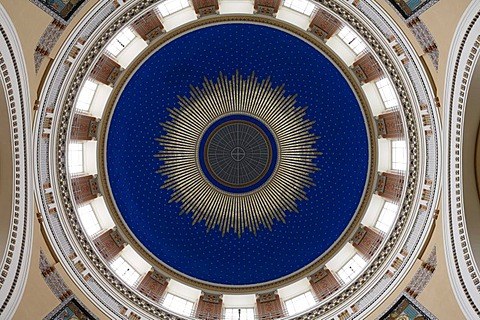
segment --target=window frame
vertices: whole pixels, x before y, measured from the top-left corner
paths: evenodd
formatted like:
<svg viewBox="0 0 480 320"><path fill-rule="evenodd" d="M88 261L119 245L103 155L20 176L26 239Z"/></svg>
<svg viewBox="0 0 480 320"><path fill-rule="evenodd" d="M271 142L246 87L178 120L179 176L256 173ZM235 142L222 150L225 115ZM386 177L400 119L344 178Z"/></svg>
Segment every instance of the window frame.
<svg viewBox="0 0 480 320"><path fill-rule="evenodd" d="M136 36L133 32L129 27L125 27L109 42L105 49L108 53L114 57L118 57L131 43L135 40Z"/></svg>
<svg viewBox="0 0 480 320"><path fill-rule="evenodd" d="M381 211L377 219L374 227L381 231L386 233L390 231L396 219L396 217L398 213L398 205L388 201L385 201Z"/></svg>
<svg viewBox="0 0 480 320"><path fill-rule="evenodd" d="M137 271L135 269L127 260L120 255L110 264L110 266L115 273L119 277L126 283L131 286L133 286L141 277L140 273ZM125 266L126 266L126 270L119 270ZM128 276L126 276L127 272L129 272Z"/></svg>
<svg viewBox="0 0 480 320"><path fill-rule="evenodd" d="M284 7L288 8L305 15L310 16L311 16L314 11L316 7L314 3L308 0L284 0L283 5ZM300 6L303 6L303 9L300 8Z"/></svg>
<svg viewBox="0 0 480 320"><path fill-rule="evenodd" d="M101 231L102 229L96 214L91 204L90 203L77 207L77 212L80 220L84 228L84 229L89 236L91 236Z"/></svg>
<svg viewBox="0 0 480 320"><path fill-rule="evenodd" d="M170 292L167 292L162 302L162 306L163 306L169 310L181 315L186 316L191 316L195 310L194 307L195 307L195 303L194 302L181 297L174 294ZM178 302L178 300L179 300L185 303L183 310L180 311L180 310L172 308L172 304ZM166 302L169 298L171 295L172 299L169 303ZM186 309L188 305L190 305L190 309Z"/></svg>
<svg viewBox="0 0 480 320"><path fill-rule="evenodd" d="M343 282L345 284L347 284L353 281L361 272L365 267L368 263L357 253L351 258L336 272L337 274ZM354 271L353 267L357 267Z"/></svg>
<svg viewBox="0 0 480 320"><path fill-rule="evenodd" d="M165 18L166 17L182 10L191 6L188 0L166 0L157 5L157 9L161 16ZM174 5L175 4L180 4L180 6L179 7Z"/></svg>
<svg viewBox="0 0 480 320"><path fill-rule="evenodd" d="M84 147L84 143L78 142L71 142L68 146L68 169L70 174L80 174L84 172L85 170ZM77 150L76 147L80 147ZM80 159L80 161L76 160Z"/></svg>
<svg viewBox="0 0 480 320"><path fill-rule="evenodd" d="M289 316L291 316L302 312L316 305L315 297L314 296L311 291L312 290L309 290L305 292L289 299L284 302ZM304 296L305 301L308 306L303 306L298 309L295 305L300 297ZM289 305L290 303L293 308L293 313ZM294 302L293 300L298 300ZM308 297L306 296L309 295Z"/></svg>
<svg viewBox="0 0 480 320"><path fill-rule="evenodd" d="M406 171L407 167L407 160L408 156L407 151L407 144L405 140L392 140L391 143L391 166L392 170Z"/></svg>
<svg viewBox="0 0 480 320"><path fill-rule="evenodd" d="M357 55L366 50L367 46L365 42L360 38L360 36L347 26L344 26L337 34L338 37Z"/></svg>

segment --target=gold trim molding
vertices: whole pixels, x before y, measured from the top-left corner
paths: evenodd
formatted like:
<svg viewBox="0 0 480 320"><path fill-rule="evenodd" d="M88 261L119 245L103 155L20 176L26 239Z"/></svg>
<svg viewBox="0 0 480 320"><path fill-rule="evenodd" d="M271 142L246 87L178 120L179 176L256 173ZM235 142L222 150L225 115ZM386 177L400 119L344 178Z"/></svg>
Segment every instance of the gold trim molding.
<svg viewBox="0 0 480 320"><path fill-rule="evenodd" d="M363 218L373 193L373 189L377 168L377 146L372 113L366 98L356 77L344 62L318 38L314 35L287 23L266 17L254 16L246 16L227 15L204 18L191 22L164 34L146 48L126 69L120 76L115 85L102 116L97 149L98 175L104 191L103 195L108 209L119 231L128 243L157 270L172 278L200 289L212 292L233 293L239 294L254 293L270 290L285 286L309 275L317 271L345 245ZM117 208L111 191L106 172L106 162L105 158L106 140L109 124L116 104L124 88L139 66L164 45L170 41L196 29L213 25L228 23L248 23L268 26L282 30L302 39L316 48L338 68L349 83L357 98L362 110L369 139L369 167L368 176L363 195L354 217L337 241L321 256L311 264L289 275L273 281L251 285L224 285L206 282L191 277L175 270L162 262L145 248L132 233L122 218Z"/></svg>

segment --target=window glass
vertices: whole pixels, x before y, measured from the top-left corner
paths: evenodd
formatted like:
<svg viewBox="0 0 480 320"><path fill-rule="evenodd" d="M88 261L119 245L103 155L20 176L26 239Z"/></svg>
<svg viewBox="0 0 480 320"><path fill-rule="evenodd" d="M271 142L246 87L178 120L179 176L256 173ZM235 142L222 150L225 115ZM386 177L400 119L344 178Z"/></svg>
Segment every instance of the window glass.
<svg viewBox="0 0 480 320"><path fill-rule="evenodd" d="M128 284L133 286L135 282L140 278L140 274L129 264L122 257L118 257L111 265L112 268L117 275Z"/></svg>
<svg viewBox="0 0 480 320"><path fill-rule="evenodd" d="M384 232L388 232L392 226L396 216L398 210L398 206L392 203L387 201L384 205L375 225L376 228Z"/></svg>
<svg viewBox="0 0 480 320"><path fill-rule="evenodd" d="M101 229L100 225L91 205L89 204L77 208L80 220L84 228L88 235L91 235L96 233L100 231Z"/></svg>
<svg viewBox="0 0 480 320"><path fill-rule="evenodd" d="M167 0L158 5L158 9L163 17L165 17L176 12L181 10L181 9L189 7L189 5L188 0Z"/></svg>
<svg viewBox="0 0 480 320"><path fill-rule="evenodd" d="M366 49L366 46L362 39L348 27L344 26L337 35L357 54L358 54Z"/></svg>
<svg viewBox="0 0 480 320"><path fill-rule="evenodd" d="M392 141L391 145L392 157L392 169L395 170L400 170L405 171L407 167L407 157L406 142L402 140L397 140L399 141Z"/></svg>
<svg viewBox="0 0 480 320"><path fill-rule="evenodd" d="M315 5L311 2L307 0L285 0L284 2L284 6L287 7L304 14L310 16L315 8Z"/></svg>
<svg viewBox="0 0 480 320"><path fill-rule="evenodd" d="M342 280L346 284L352 281L362 270L365 266L366 265L366 261L357 254L355 254L337 273Z"/></svg>
<svg viewBox="0 0 480 320"><path fill-rule="evenodd" d="M187 316L190 316L192 312L193 308L193 302L187 300L174 295L169 293L167 293L164 300L163 305L170 310L179 314Z"/></svg>
<svg viewBox="0 0 480 320"><path fill-rule="evenodd" d="M398 101L393 88L389 79L385 78L376 82L376 85L378 89L385 106L385 108L389 108L398 107L399 105Z"/></svg>
<svg viewBox="0 0 480 320"><path fill-rule="evenodd" d="M95 92L97 89L98 85L94 82L90 80L87 80L82 87L78 96L75 107L78 109L85 111L88 111L90 107L92 101L94 97Z"/></svg>
<svg viewBox="0 0 480 320"><path fill-rule="evenodd" d="M119 55L121 51L123 51L128 44L134 40L135 36L133 32L128 28L124 28L123 30L119 32L115 38L113 38L107 46L106 49L111 55L115 56L115 57Z"/></svg>
<svg viewBox="0 0 480 320"><path fill-rule="evenodd" d="M293 315L308 309L309 308L315 305L315 300L311 292L309 291L302 294L286 301L285 303L288 313L288 315Z"/></svg>
<svg viewBox="0 0 480 320"><path fill-rule="evenodd" d="M225 308L224 317L225 320L253 320L255 319L254 314L254 309L252 308ZM240 309L240 313L239 315L239 311Z"/></svg>
<svg viewBox="0 0 480 320"><path fill-rule="evenodd" d="M83 172L84 170L83 159L83 144L81 143L70 143L68 149L68 165L70 173L70 174L74 174Z"/></svg>

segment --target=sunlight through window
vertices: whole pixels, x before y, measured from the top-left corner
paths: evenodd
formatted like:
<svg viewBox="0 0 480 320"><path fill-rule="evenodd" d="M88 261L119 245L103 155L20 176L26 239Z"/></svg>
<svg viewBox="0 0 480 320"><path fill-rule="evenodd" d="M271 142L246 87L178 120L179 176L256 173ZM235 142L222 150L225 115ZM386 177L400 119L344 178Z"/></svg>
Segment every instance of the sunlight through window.
<svg viewBox="0 0 480 320"><path fill-rule="evenodd" d="M106 48L107 51L112 55L116 57L117 56L129 45L135 38L135 34L128 28L124 28L116 37L112 39Z"/></svg>
<svg viewBox="0 0 480 320"><path fill-rule="evenodd" d="M311 2L307 0L285 0L284 2L284 6L292 9L306 15L310 16L315 8L315 5Z"/></svg>
<svg viewBox="0 0 480 320"><path fill-rule="evenodd" d="M84 228L88 235L91 235L96 233L100 231L101 229L100 225L91 205L87 203L87 205L77 208L80 220Z"/></svg>
<svg viewBox="0 0 480 320"><path fill-rule="evenodd" d="M311 292L309 291L308 291L285 302L286 307L289 315L293 315L308 309L316 304L315 300Z"/></svg>
<svg viewBox="0 0 480 320"><path fill-rule="evenodd" d="M191 315L193 308L193 302L187 300L171 294L169 293L168 292L163 303L164 306L170 310L182 315L189 316Z"/></svg>
<svg viewBox="0 0 480 320"><path fill-rule="evenodd" d="M167 0L158 5L158 9L163 17L165 17L190 6L187 0Z"/></svg>
<svg viewBox="0 0 480 320"><path fill-rule="evenodd" d="M399 105L395 92L392 85L391 84L390 80L386 78L383 79L376 82L376 85L379 91L381 97L385 105L385 108L389 108L398 107Z"/></svg>
<svg viewBox="0 0 480 320"><path fill-rule="evenodd" d="M346 284L352 281L362 270L365 266L366 265L366 261L357 254L355 254L337 273L342 280Z"/></svg>
<svg viewBox="0 0 480 320"><path fill-rule="evenodd" d="M392 141L391 147L392 157L392 169L395 170L400 170L405 171L407 167L407 157L406 142L402 140L397 140L399 141Z"/></svg>
<svg viewBox="0 0 480 320"><path fill-rule="evenodd" d="M366 46L362 39L348 27L344 26L337 35L357 54L358 54L366 49Z"/></svg>
<svg viewBox="0 0 480 320"><path fill-rule="evenodd" d="M398 210L398 206L394 204L386 201L375 225L376 228L384 232L388 232L392 226L396 216Z"/></svg>
<svg viewBox="0 0 480 320"><path fill-rule="evenodd" d="M84 171L83 156L83 144L81 143L70 143L68 147L68 165L70 173L73 174L80 173Z"/></svg>
<svg viewBox="0 0 480 320"><path fill-rule="evenodd" d="M128 284L132 285L140 278L140 274L134 270L134 268L129 264L121 257L118 257L111 265L112 268L117 275Z"/></svg>

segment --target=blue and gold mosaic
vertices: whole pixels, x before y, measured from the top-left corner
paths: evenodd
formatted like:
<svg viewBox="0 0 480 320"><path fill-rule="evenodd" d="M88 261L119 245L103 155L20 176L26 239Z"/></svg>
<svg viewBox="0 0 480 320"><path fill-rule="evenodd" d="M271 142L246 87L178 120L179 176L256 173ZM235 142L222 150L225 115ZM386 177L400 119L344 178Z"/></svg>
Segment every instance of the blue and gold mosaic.
<svg viewBox="0 0 480 320"><path fill-rule="evenodd" d="M193 278L213 283L228 285L245 285L262 283L286 276L309 265L329 249L342 234L356 212L363 195L369 167L369 144L364 115L350 86L336 66L313 46L286 32L267 26L242 23L232 23L205 27L185 34L164 45L141 65L126 85L117 103L110 123L106 144L107 171L112 194L124 221L141 244L166 265ZM270 78L273 87L284 84L284 97L297 95L295 106L308 107L301 118L310 123L307 133L317 138L311 146L323 154L311 158L311 163L319 170L308 172L312 185L303 188L306 200L294 202L297 213L285 209L284 223L278 222L269 225L259 224L258 232L243 232L240 238L233 227L223 233L213 229L207 233L208 225L204 221L193 224L192 213L179 215L183 203L172 201L172 189L162 188L170 177L166 173L156 174L163 162L153 156L165 149L155 140L166 133L160 126L171 120L171 111L179 108L179 97L189 97L193 88L201 88L205 80L214 82L220 75L243 75L245 80L253 71L260 82ZM270 174L260 167L258 177L241 183L242 187L263 188L267 183L254 184ZM277 147L268 139L268 129L264 138L265 146ZM241 150L232 150L231 156L242 158ZM267 130L257 125L256 129L261 135ZM264 166L269 170L272 160L266 159ZM287 177L284 183L296 183ZM260 138L255 138L261 147L263 143ZM203 197L202 190L194 196ZM218 174L207 169L200 171ZM230 119L236 124L240 119ZM302 166L297 166L297 170L302 171ZM192 128L185 133L196 131Z"/></svg>
<svg viewBox="0 0 480 320"><path fill-rule="evenodd" d="M245 79L237 73L230 78L220 75L216 82L205 80L201 89L193 87L189 98L181 98L179 102L181 107L170 110L171 120L163 124L165 134L158 140L163 148L157 156L164 162L159 172L167 176L164 187L172 191L172 201L181 203L182 212L191 213L195 223L204 222L208 230L218 227L223 235L231 230L240 236L247 229L255 234L262 227L271 230L274 221L285 222L286 211L297 212L297 201L308 199L305 189L314 185L311 176L316 169L314 161L319 154L313 145L317 138L309 132L314 123L304 117L307 108L295 107L295 96L284 96L283 86L273 88L269 80L259 81L253 74Z"/></svg>

